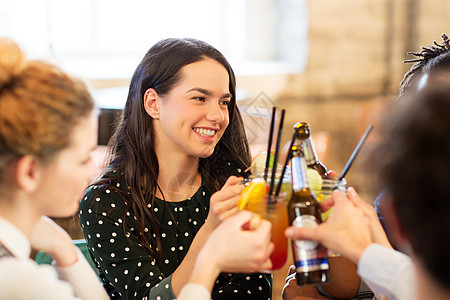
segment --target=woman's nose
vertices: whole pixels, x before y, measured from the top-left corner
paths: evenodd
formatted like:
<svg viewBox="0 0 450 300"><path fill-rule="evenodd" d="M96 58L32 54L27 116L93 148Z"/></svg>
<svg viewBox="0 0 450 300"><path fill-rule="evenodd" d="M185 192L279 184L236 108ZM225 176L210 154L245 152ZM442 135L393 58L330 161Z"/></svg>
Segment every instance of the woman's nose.
<svg viewBox="0 0 450 300"><path fill-rule="evenodd" d="M225 117L224 113L222 110L222 109L219 104L211 104L209 108L207 113L206 118L208 121L212 121L217 123L220 124L224 121Z"/></svg>

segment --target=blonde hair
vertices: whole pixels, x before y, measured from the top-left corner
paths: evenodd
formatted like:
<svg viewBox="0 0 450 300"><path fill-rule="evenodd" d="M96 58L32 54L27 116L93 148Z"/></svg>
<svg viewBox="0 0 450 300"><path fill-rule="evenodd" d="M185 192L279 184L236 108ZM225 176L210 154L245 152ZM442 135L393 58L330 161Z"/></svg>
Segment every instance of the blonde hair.
<svg viewBox="0 0 450 300"><path fill-rule="evenodd" d="M72 129L82 117L88 116L94 107L94 103L85 84L81 81L71 77L57 67L42 61L28 61L16 43L9 39L2 38L0 42L0 174L6 165L16 158L26 155L32 155L44 163L50 160L54 154L66 147L69 143Z"/></svg>

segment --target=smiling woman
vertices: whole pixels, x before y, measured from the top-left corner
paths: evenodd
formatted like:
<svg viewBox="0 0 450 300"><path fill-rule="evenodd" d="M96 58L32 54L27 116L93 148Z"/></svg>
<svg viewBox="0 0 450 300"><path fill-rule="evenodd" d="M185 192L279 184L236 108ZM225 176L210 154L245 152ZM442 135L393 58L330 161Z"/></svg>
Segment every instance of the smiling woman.
<svg viewBox="0 0 450 300"><path fill-rule="evenodd" d="M207 58L185 66L180 71L180 81L165 95L161 96L152 88L148 89L144 97L144 105L146 112L154 119L155 132L158 142L155 146L160 160L167 162L174 162L173 158L179 155L187 155L195 157L208 157L212 155L215 147L224 133L229 123L228 105L232 96L229 91L229 76L225 67L213 59ZM170 169L175 169L168 164L164 163ZM198 165L198 158L192 162ZM194 164L191 169L198 169Z"/></svg>
<svg viewBox="0 0 450 300"><path fill-rule="evenodd" d="M174 299L187 282L192 271L198 254L212 231L226 218L237 213L237 201L243 186L239 184L250 161L249 151L241 116L236 104L235 77L232 68L220 52L205 42L193 39L166 39L155 44L146 54L133 75L126 104L116 131L109 144L109 163L99 180L90 187L80 205L80 221L87 243L99 269L101 278L112 299ZM254 273L250 274L223 274L218 277L212 295L213 299L271 299L271 275Z"/></svg>

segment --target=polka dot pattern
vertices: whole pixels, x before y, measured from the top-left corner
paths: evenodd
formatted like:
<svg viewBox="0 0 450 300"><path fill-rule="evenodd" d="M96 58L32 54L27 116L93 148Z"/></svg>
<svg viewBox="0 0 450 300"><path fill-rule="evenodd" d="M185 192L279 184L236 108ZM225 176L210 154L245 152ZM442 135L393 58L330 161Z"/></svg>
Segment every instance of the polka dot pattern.
<svg viewBox="0 0 450 300"><path fill-rule="evenodd" d="M99 269L101 280L111 299L158 299L170 299L174 298L168 275L172 274L184 258L194 237L205 221L208 214L211 192L209 187L202 177L202 184L195 194L189 199L178 202L168 202L158 199L146 206L153 210L160 225L155 231L152 227L149 219L146 223L144 231L139 232L138 219L131 210L127 209L127 204L132 201L131 197L124 199L123 196L129 192L128 187L124 182L112 183L108 187L95 186L87 191L86 195L80 203L80 222L90 251ZM266 275L261 279L255 274L249 275L230 274L231 276L219 276L213 292L213 299L244 299L249 296L249 290L256 299L266 299L270 297L270 274L268 279ZM146 248L142 246L138 240L140 234L145 235L150 242L151 249L160 250L156 243L155 238L159 236L164 257L155 256ZM118 190L124 192L119 195ZM250 280L245 279L250 276Z"/></svg>

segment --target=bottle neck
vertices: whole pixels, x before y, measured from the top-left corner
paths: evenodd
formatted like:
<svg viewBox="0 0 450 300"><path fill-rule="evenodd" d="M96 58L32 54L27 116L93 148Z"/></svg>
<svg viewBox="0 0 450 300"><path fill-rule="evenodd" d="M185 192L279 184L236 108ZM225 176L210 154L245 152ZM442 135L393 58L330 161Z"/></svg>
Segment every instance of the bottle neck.
<svg viewBox="0 0 450 300"><path fill-rule="evenodd" d="M317 156L313 142L310 136L307 139L301 140L302 146L303 144L304 153L307 165L312 165L318 161Z"/></svg>
<svg viewBox="0 0 450 300"><path fill-rule="evenodd" d="M292 173L292 185L294 192L296 192L300 190L306 189L310 187L309 182L309 180L307 174L307 164L305 158L301 156L294 155L291 162L292 166L291 175Z"/></svg>

